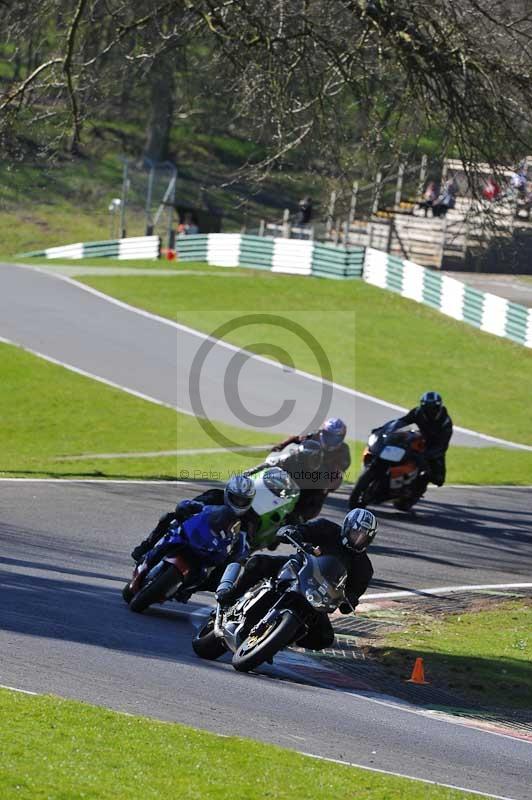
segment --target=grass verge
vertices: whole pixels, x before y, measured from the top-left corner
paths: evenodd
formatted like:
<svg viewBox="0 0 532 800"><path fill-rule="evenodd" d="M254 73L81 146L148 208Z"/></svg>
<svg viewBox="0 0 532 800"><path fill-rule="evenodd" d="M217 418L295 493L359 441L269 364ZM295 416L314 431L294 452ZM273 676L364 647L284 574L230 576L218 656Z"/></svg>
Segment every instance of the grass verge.
<svg viewBox="0 0 532 800"><path fill-rule="evenodd" d="M12 345L0 344L3 379L0 384L1 424L1 474L5 476L107 477L223 480L231 471L250 466L260 458L261 453L243 454L222 452L218 454L100 459L78 457L85 454L139 453L216 447L195 418L137 398L48 362ZM271 437L220 425L220 429L245 444L256 445L271 442Z"/></svg>
<svg viewBox="0 0 532 800"><path fill-rule="evenodd" d="M483 706L502 706L521 709L532 709L532 671L530 665L532 650L532 599L505 602L485 609L479 602L477 609L458 614L437 616L421 615L417 612L407 616L407 630L389 634L376 652L378 659L403 678L409 678L414 658L420 655L424 660L426 676L436 687L451 689Z"/></svg>
<svg viewBox="0 0 532 800"><path fill-rule="evenodd" d="M506 439L532 444L532 430L529 423L529 399L532 394L532 352L523 347L479 331L414 302L355 280L337 281L276 275L269 272L255 271L229 280L221 276L184 275L179 281L168 281L163 278L92 276L82 279L85 283L131 304L209 332L227 320L250 312L280 313L289 319L296 319L319 340L331 364L333 377L337 382L408 407L414 405L422 391L434 388L443 394L455 423ZM253 347L252 343L260 341L286 348L297 367L315 373L319 370L315 355L304 342L296 337L287 345L287 330L271 325L254 325L235 330L227 337L238 345ZM387 415L383 408L383 422Z"/></svg>
<svg viewBox="0 0 532 800"><path fill-rule="evenodd" d="M168 456L144 454L163 451L209 449L218 447L203 430L196 419L134 397L50 363L14 346L0 343L0 356L4 377L0 384L1 424L1 451L0 474L9 477L120 478L184 480L226 480L231 473L258 463L266 451L243 453L221 451L213 453L196 453ZM450 449L448 460L448 481L460 483L527 483L532 473L532 453L496 449L484 451L466 448ZM272 443L272 436L219 424L220 430L246 446ZM355 480L360 469L361 443L350 442L353 462L347 479Z"/></svg>
<svg viewBox="0 0 532 800"><path fill-rule="evenodd" d="M135 797L152 798L178 796L184 800L219 800L230 797L234 800L263 800L267 798L302 800L311 794L327 800L355 797L359 800L466 800L471 794L313 759L273 746L232 737L222 737L176 724L170 724L122 714L77 702L0 690L0 726L2 745L2 767L0 771L0 795L4 798L82 798L100 800Z"/></svg>

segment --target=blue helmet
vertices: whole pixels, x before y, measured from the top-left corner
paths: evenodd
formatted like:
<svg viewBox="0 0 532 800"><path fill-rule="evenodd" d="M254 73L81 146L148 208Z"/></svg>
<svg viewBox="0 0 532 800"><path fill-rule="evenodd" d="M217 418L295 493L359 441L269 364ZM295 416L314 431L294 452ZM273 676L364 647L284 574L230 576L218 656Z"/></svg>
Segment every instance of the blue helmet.
<svg viewBox="0 0 532 800"><path fill-rule="evenodd" d="M321 443L325 450L329 450L334 449L340 446L344 440L346 433L346 425L340 418L330 418L325 421L319 433Z"/></svg>

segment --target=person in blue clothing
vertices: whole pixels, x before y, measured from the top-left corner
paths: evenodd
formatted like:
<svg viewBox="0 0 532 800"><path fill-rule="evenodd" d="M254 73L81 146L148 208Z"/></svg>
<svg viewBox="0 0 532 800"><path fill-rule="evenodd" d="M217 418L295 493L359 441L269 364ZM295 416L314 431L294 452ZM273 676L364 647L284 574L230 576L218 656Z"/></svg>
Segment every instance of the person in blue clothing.
<svg viewBox="0 0 532 800"><path fill-rule="evenodd" d="M195 500L182 501L180 512L181 519L173 521L163 535L145 552L146 566L149 571L164 558L182 553L189 568L186 573L180 600L184 602L197 590L199 580L202 590L214 592L227 561L243 563L250 553L246 532L241 526L241 518L253 500L255 493L254 483L246 476L240 475L232 477L225 488L223 505L200 504ZM206 567L215 569L203 575ZM186 586L192 587L187 594Z"/></svg>
<svg viewBox="0 0 532 800"><path fill-rule="evenodd" d="M252 525L255 515L251 507L255 496L255 487L253 482L247 475L234 475L228 482L223 490L215 488L206 491L194 498L182 500L176 505L175 510L163 515L156 526L146 538L132 550L131 556L137 563L142 560L149 551L153 549L159 540L168 533L170 527L176 523L183 523L190 518L200 513L206 508L219 508L221 512L213 518L215 526L219 527L220 521L225 525L230 525L239 520L243 529L249 534L253 533ZM226 511L222 512L225 507Z"/></svg>

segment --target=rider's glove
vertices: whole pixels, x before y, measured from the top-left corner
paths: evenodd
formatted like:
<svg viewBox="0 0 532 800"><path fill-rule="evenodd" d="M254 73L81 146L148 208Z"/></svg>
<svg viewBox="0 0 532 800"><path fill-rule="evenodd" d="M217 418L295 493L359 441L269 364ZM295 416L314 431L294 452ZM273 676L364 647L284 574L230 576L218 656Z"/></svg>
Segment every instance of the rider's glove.
<svg viewBox="0 0 532 800"><path fill-rule="evenodd" d="M341 614L348 614L352 612L353 610L350 604L349 603L344 601L345 602L340 603L339 607L338 608Z"/></svg>
<svg viewBox="0 0 532 800"><path fill-rule="evenodd" d="M290 543L286 535L290 536L295 542L302 543L302 537L296 526L290 526L286 525L288 526L284 526L278 530L275 536L275 541L278 543Z"/></svg>

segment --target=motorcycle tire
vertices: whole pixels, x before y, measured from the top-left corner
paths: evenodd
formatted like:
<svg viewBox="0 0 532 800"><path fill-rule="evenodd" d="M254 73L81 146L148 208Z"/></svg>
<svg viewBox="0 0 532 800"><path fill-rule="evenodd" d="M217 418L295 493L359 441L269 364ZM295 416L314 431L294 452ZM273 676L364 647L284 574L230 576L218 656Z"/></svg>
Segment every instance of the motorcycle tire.
<svg viewBox="0 0 532 800"><path fill-rule="evenodd" d="M137 613L141 613L147 609L151 604L163 602L172 588L177 588L182 579L177 577L175 568L169 564L165 564L156 574L151 580L147 580L129 603L130 610ZM176 578L178 582L176 586Z"/></svg>
<svg viewBox="0 0 532 800"><path fill-rule="evenodd" d="M254 669L264 662L270 660L281 650L296 640L301 633L301 623L287 610L282 610L272 629L266 631L265 635L261 636L256 643L249 643L252 636L248 636L233 655L232 662L233 667L238 671L246 672Z"/></svg>
<svg viewBox="0 0 532 800"><path fill-rule="evenodd" d="M375 481L375 476L373 470L367 469L361 473L352 490L349 499L349 509L358 508L365 508L371 500L371 495L370 491L372 483Z"/></svg>
<svg viewBox="0 0 532 800"><path fill-rule="evenodd" d="M123 588L122 592L122 596L125 602L129 605L130 602L133 597L133 593L130 587L130 583L128 581Z"/></svg>
<svg viewBox="0 0 532 800"><path fill-rule="evenodd" d="M226 648L224 642L214 634L214 619L209 619L207 623L203 625L194 637L192 641L192 647L194 651L200 658L208 660L216 660L226 652Z"/></svg>

